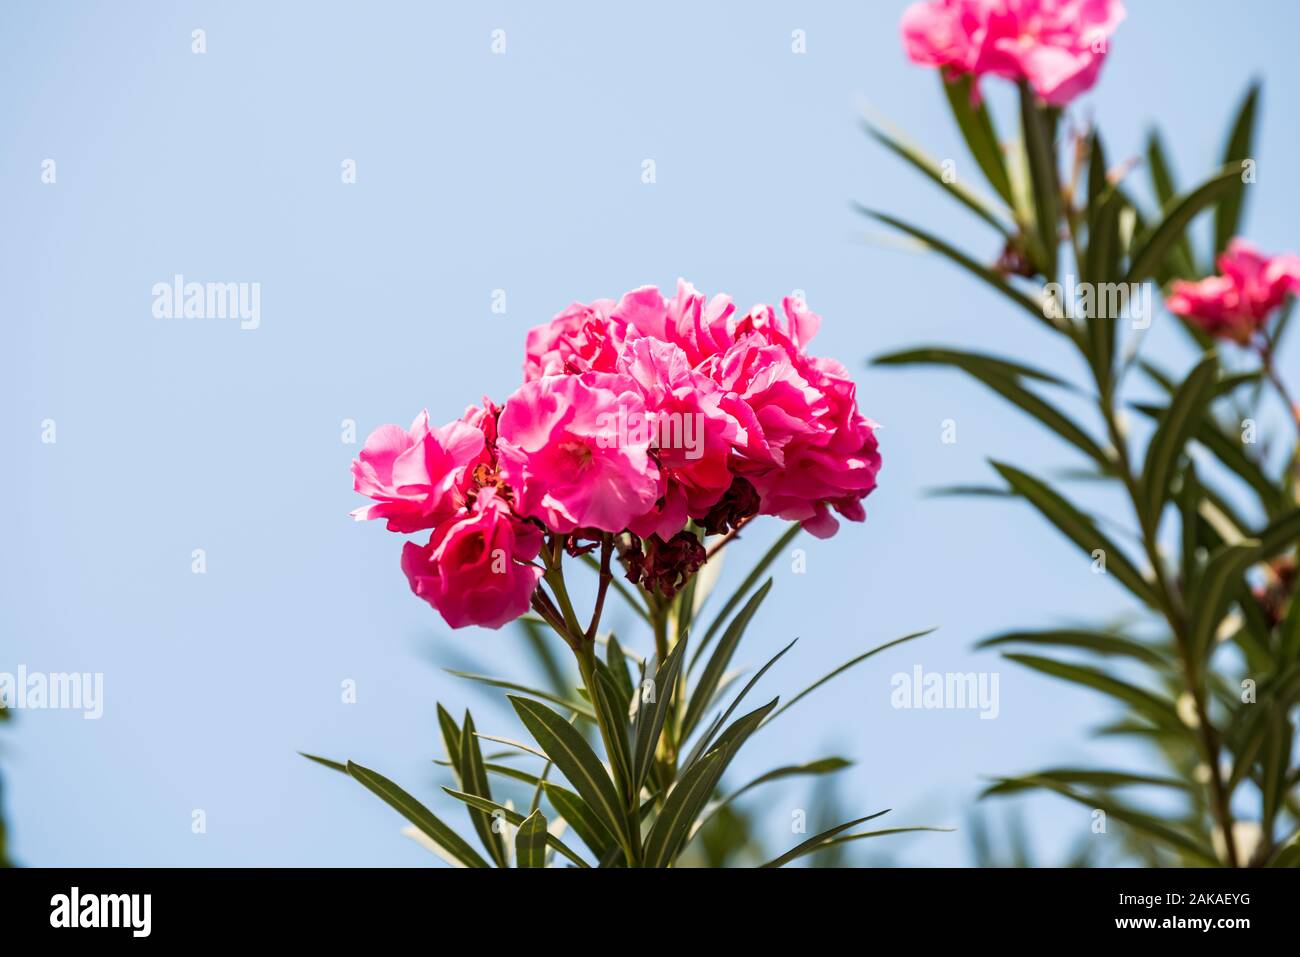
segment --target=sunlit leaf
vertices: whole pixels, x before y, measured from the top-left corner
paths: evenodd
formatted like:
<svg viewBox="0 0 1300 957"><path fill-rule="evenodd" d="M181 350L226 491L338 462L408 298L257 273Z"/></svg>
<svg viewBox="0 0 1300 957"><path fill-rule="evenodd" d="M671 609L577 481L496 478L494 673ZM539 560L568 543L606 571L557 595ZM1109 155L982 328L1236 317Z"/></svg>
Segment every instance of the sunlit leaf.
<svg viewBox="0 0 1300 957"><path fill-rule="evenodd" d="M375 772L349 761L346 766L348 774L378 796L405 817L408 821L467 867L487 868L489 864L466 842L452 829L414 798L390 780Z"/></svg>

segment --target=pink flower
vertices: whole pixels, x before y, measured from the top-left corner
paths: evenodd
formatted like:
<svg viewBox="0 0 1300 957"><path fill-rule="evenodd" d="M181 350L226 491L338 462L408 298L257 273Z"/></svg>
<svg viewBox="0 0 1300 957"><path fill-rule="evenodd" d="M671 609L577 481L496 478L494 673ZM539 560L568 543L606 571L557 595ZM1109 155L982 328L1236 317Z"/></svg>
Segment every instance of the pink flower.
<svg viewBox="0 0 1300 957"><path fill-rule="evenodd" d="M853 521L864 520L861 500L875 488L880 462L872 423L858 412L855 386L842 366L832 360L809 357L802 349L819 327L820 319L799 300L787 297L782 303L787 323L782 327L769 306L752 311L737 327L737 342L718 365L719 382L752 412L752 420L741 416L742 424L752 421L753 439L735 464L735 469L752 483L759 494L762 513L803 522L806 529L818 537L830 537L838 527L830 508Z"/></svg>
<svg viewBox="0 0 1300 957"><path fill-rule="evenodd" d="M680 346L692 367L726 350L733 341L732 324L735 307L729 296L719 295L707 300L693 285L679 277L676 294L672 300L665 300L656 287L645 286L624 295L613 311L612 318L628 327L627 337L647 336Z"/></svg>
<svg viewBox="0 0 1300 957"><path fill-rule="evenodd" d="M580 375L552 375L526 383L508 399L498 421L497 449L501 475L514 490L516 509L521 515L538 518L549 529L566 535L581 527L621 532L633 518L649 510L660 495L661 475L650 453L650 436L632 427L623 435L618 423L645 419L645 403L634 382L624 376L600 373Z"/></svg>
<svg viewBox="0 0 1300 957"><path fill-rule="evenodd" d="M1246 344L1263 328L1271 314L1283 304L1289 293L1300 292L1300 258L1291 253L1268 258L1243 239L1233 239L1217 262L1221 275L1207 277L1198 281L1176 280L1165 303L1172 313L1189 318L1212 336Z"/></svg>
<svg viewBox="0 0 1300 957"><path fill-rule="evenodd" d="M730 458L733 446L743 441L743 433L734 417L722 409L726 394L709 377L693 369L682 347L657 339L646 337L630 340L620 361L620 369L639 387L644 398L651 444L666 486L655 508L631 524L631 530L642 537L655 534L666 541L682 529L688 517L703 517L731 486Z"/></svg>
<svg viewBox="0 0 1300 957"><path fill-rule="evenodd" d="M861 500L875 489L881 461L874 432L876 424L858 412L855 386L842 366L830 359L811 359L803 370L811 386L826 398L826 413L816 421L816 428L795 434L782 450L784 465L780 468L760 469L749 477L760 495L762 513L802 522L805 529L818 538L830 538L839 527L830 509L857 523L866 519Z"/></svg>
<svg viewBox="0 0 1300 957"><path fill-rule="evenodd" d="M517 519L492 488L485 488L477 494L471 511L444 521L435 529L428 544L404 543L401 565L413 592L436 609L452 629L475 625L496 629L528 611L533 593L543 573L541 568L529 563L539 555L543 534L535 526Z"/></svg>
<svg viewBox="0 0 1300 957"><path fill-rule="evenodd" d="M588 305L575 302L544 325L531 329L526 337L525 380L530 381L546 375L565 374L578 374L589 371L613 372L622 339L621 324L611 322L610 313L614 304L612 300L598 300Z"/></svg>
<svg viewBox="0 0 1300 957"><path fill-rule="evenodd" d="M484 456L484 433L461 420L434 430L429 430L427 410L416 418L408 432L395 425L380 426L368 437L359 456L352 464L355 490L375 500L375 504L356 509L351 515L358 520L386 518L388 530L406 533L433 527L464 506L471 470Z"/></svg>
<svg viewBox="0 0 1300 957"><path fill-rule="evenodd" d="M902 19L903 40L909 58L918 64L945 68L953 74L995 75L1014 80L1026 80L1039 96L1052 105L1063 105L1094 86L1109 47L1109 39L1126 14L1121 0L929 0L909 7Z"/></svg>

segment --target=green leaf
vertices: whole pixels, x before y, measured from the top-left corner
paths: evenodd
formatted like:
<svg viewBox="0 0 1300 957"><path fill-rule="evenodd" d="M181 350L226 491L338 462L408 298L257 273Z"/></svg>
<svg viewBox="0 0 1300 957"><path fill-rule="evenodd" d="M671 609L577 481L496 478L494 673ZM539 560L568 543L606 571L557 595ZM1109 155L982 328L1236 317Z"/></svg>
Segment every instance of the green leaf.
<svg viewBox="0 0 1300 957"><path fill-rule="evenodd" d="M612 849L617 849L617 839L608 829L606 825L581 799L577 794L552 782L546 782L543 786L548 799L559 814L593 853L598 861Z"/></svg>
<svg viewBox="0 0 1300 957"><path fill-rule="evenodd" d="M782 766L758 776L726 797L722 803L728 805L749 791L767 783L792 777L817 776L834 773L851 766L853 762L840 757L829 757L802 764Z"/></svg>
<svg viewBox="0 0 1300 957"><path fill-rule="evenodd" d="M1038 395L1020 385L1017 376L1025 376L1054 384L1067 384L1045 373L989 356L944 349L923 348L886 355L875 360L877 365L934 364L954 366L963 370L1004 397L1090 457L1105 470L1113 470L1114 466L1107 454L1087 433L1067 416Z"/></svg>
<svg viewBox="0 0 1300 957"><path fill-rule="evenodd" d="M779 856L762 865L763 868L778 868L798 858L821 848L826 841L851 828L888 813L890 809L885 810L837 825L807 839Z"/></svg>
<svg viewBox="0 0 1300 957"><path fill-rule="evenodd" d="M740 703L754 686L773 665L790 650L799 639L796 638L770 658L746 684L736 696L728 708L719 716L714 721L700 738L685 762L686 767L693 763L699 754L704 752L710 745L716 732L730 717Z"/></svg>
<svg viewBox="0 0 1300 957"><path fill-rule="evenodd" d="M1007 652L1003 657L1042 673L1093 689L1123 702L1157 726L1170 731L1186 731L1171 703L1146 690L1113 677L1097 669L1041 657Z"/></svg>
<svg viewBox="0 0 1300 957"><path fill-rule="evenodd" d="M535 787L540 780L538 776L523 770L514 767L484 760L484 768L488 774L494 774L530 785ZM434 763L440 766L454 768L453 762L435 759Z"/></svg>
<svg viewBox="0 0 1300 957"><path fill-rule="evenodd" d="M688 702L680 734L683 739L689 735L712 702L713 697L732 657L752 618L772 587L773 579L769 577L766 581L750 598L729 624L704 668Z"/></svg>
<svg viewBox="0 0 1300 957"><path fill-rule="evenodd" d="M992 461L994 467L1015 491L1037 508L1048 520L1090 556L1097 548L1104 551L1107 571L1144 602L1154 608L1160 608L1159 601L1153 587L1128 559L1120 548L1097 528L1094 522L1044 483L1008 465Z"/></svg>
<svg viewBox="0 0 1300 957"><path fill-rule="evenodd" d="M606 650L606 666L621 692L621 697L629 703L634 692L634 685L627 661L625 653L615 636L611 634L608 639Z"/></svg>
<svg viewBox="0 0 1300 957"><path fill-rule="evenodd" d="M703 757L688 766L680 779L668 796L646 840L645 851L646 866L667 867L683 845L695 832L694 824L728 765L742 746L772 712L779 700L774 699L765 705L739 718L722 733L715 745L706 752Z"/></svg>
<svg viewBox="0 0 1300 957"><path fill-rule="evenodd" d="M916 832L931 832L950 833L956 829L950 828L923 826L910 826L906 827L889 828L834 837L805 852L805 854L816 853L827 848L858 840Z"/></svg>
<svg viewBox="0 0 1300 957"><path fill-rule="evenodd" d="M1118 187L1108 183L1104 150L1099 133L1094 131L1089 142L1089 192L1087 244L1082 265L1084 279L1094 284L1097 291L1097 305L1091 316L1084 316L1086 353L1103 394L1110 395L1113 384L1117 314L1102 306L1102 291L1118 279L1121 253L1120 216L1125 206L1124 195Z"/></svg>
<svg viewBox="0 0 1300 957"><path fill-rule="evenodd" d="M443 787L444 792L462 802L496 816L504 818L508 823L517 828L524 823L526 817L518 812L497 802L449 788ZM546 843L558 853L565 857L579 867L586 868L590 866L586 861L558 838L548 833Z"/></svg>
<svg viewBox="0 0 1300 957"><path fill-rule="evenodd" d="M479 797L491 800L492 796L472 716L467 709L465 715L460 737L459 773L461 790ZM468 814L482 844L498 867L508 867L508 859L505 846L500 834L494 832L491 819L485 812L471 807Z"/></svg>
<svg viewBox="0 0 1300 957"><path fill-rule="evenodd" d="M1239 177L1240 171L1236 169L1221 170L1192 192L1176 198L1166 205L1162 221L1147 233L1131 257L1125 282L1136 283L1155 275L1165 261L1170 251L1183 237L1187 227L1196 215L1222 197Z"/></svg>
<svg viewBox="0 0 1300 957"><path fill-rule="evenodd" d="M904 636L871 649L849 660L817 680L797 694L775 712L768 721L771 721L790 708L797 702L834 678L871 657L881 652L911 640L931 634L935 629L931 628Z"/></svg>
<svg viewBox="0 0 1300 957"><path fill-rule="evenodd" d="M983 792L981 797L1005 795L1041 787L1037 782L1048 781L1063 785L1083 785L1104 788L1146 786L1185 790L1189 789L1188 782L1175 778L1118 771L1072 768L1054 768L1036 772L1031 779L1001 778Z"/></svg>
<svg viewBox="0 0 1300 957"><path fill-rule="evenodd" d="M1200 661L1206 655L1212 644L1216 631L1237 593L1241 577L1248 566L1258 560L1261 554L1260 543L1254 539L1222 547L1212 556L1200 581L1200 586L1192 600L1191 619L1191 645Z"/></svg>
<svg viewBox="0 0 1300 957"><path fill-rule="evenodd" d="M603 738L615 780L623 794L625 806L631 806L636 790L633 786L633 773L628 738L628 720L629 700L624 695L606 666L596 662L594 688L589 689L598 714Z"/></svg>
<svg viewBox="0 0 1300 957"><path fill-rule="evenodd" d="M1147 165L1152 181L1153 191L1160 206L1164 209L1177 194L1177 187L1158 131L1152 130L1149 135L1147 145ZM1194 255L1190 243L1185 234L1174 246L1171 258L1174 274L1181 278L1192 278L1197 272Z"/></svg>
<svg viewBox="0 0 1300 957"><path fill-rule="evenodd" d="M1193 438L1210 452L1228 469L1255 491L1268 515L1274 515L1289 506L1281 492L1264 472L1260 464L1246 455L1240 441L1227 433L1207 415L1197 425ZM1143 403L1136 403L1132 407L1151 419L1159 419L1165 410L1159 406Z"/></svg>
<svg viewBox="0 0 1300 957"><path fill-rule="evenodd" d="M485 868L490 865L466 842L454 831L414 798L390 780L375 772L349 761L346 766L348 774L400 813L422 833L442 847L451 855L467 867Z"/></svg>
<svg viewBox="0 0 1300 957"><path fill-rule="evenodd" d="M1027 83L1022 81L1019 85L1022 129L1034 199L1035 217L1038 239L1044 259L1038 265L1042 274L1049 279L1054 279L1057 271L1057 258L1059 247L1060 193L1052 131L1044 110L1038 103L1035 95Z"/></svg>
<svg viewBox="0 0 1300 957"><path fill-rule="evenodd" d="M645 865L651 867L667 867L689 833L694 820L707 801L721 775L721 766L725 760L725 753L716 750L706 755L689 768L669 794L645 842Z"/></svg>
<svg viewBox="0 0 1300 957"><path fill-rule="evenodd" d="M1239 109L1223 155L1223 165L1234 169L1238 175L1238 182L1223 195L1216 212L1215 227L1215 256L1224 251L1231 239L1237 235L1245 193L1245 183L1239 179L1242 172L1242 162L1252 158L1254 130L1260 87L1258 82L1253 82L1249 88Z"/></svg>
<svg viewBox="0 0 1300 957"><path fill-rule="evenodd" d="M1175 391L1168 408L1160 420L1149 444L1141 481L1143 494L1142 521L1149 533L1157 531L1179 455L1204 415L1218 370L1217 356L1212 353L1202 359Z"/></svg>
<svg viewBox="0 0 1300 957"><path fill-rule="evenodd" d="M597 756L580 733L554 711L531 699L510 695L509 699L521 721L549 758L574 787L577 792L600 818L630 854L632 840L618 791Z"/></svg>
<svg viewBox="0 0 1300 957"><path fill-rule="evenodd" d="M1070 383L1053 374L1029 366L986 354L936 347L920 347L887 354L871 360L873 365L880 366L926 364L957 367L981 379L996 378L1010 379L1027 378L1065 388L1071 388Z"/></svg>
<svg viewBox="0 0 1300 957"><path fill-rule="evenodd" d="M460 729L450 714L439 702L436 707L438 721L442 738L449 762L453 770L459 786L461 776L461 769L460 754L461 750Z"/></svg>
<svg viewBox="0 0 1300 957"><path fill-rule="evenodd" d="M681 640L670 652L667 659L658 666L652 683L653 701L645 701L645 691L639 692L641 699L637 710L633 735L632 768L632 782L634 793L639 794L653 763L656 750L680 673L687 640Z"/></svg>
<svg viewBox="0 0 1300 957"><path fill-rule="evenodd" d="M1186 833L1158 819L1114 801L1105 795L1095 792L1080 792L1054 781L1043 779L1031 775L1017 779L1029 786L1051 791L1089 808L1102 810L1110 817L1191 856L1201 864L1216 865L1218 861L1212 849L1204 845Z"/></svg>
<svg viewBox="0 0 1300 957"><path fill-rule="evenodd" d="M1155 666L1166 666L1170 663L1168 657L1156 650L1117 634L1079 629L1056 629L1040 631L1023 631L1004 633L981 641L975 647L980 649L1010 644L1027 644L1074 648L1108 656L1128 657Z"/></svg>
<svg viewBox="0 0 1300 957"><path fill-rule="evenodd" d="M518 827L515 840L516 858L516 866L520 868L541 868L545 866L548 831L546 817L538 810L534 810Z"/></svg>
<svg viewBox="0 0 1300 957"><path fill-rule="evenodd" d="M1261 557L1265 559L1271 558L1300 543L1300 508L1295 508L1276 519L1257 535L1261 548Z"/></svg>
<svg viewBox="0 0 1300 957"><path fill-rule="evenodd" d="M688 672L693 670L716 633L728 619L731 613L757 583L775 560L801 531L802 527L800 523L792 523L755 565L719 611L706 631L693 655Z"/></svg>
<svg viewBox="0 0 1300 957"><path fill-rule="evenodd" d="M546 761L550 760L548 756L538 749L521 742L498 736L489 735L482 733L475 734L479 739L484 740L492 741L532 755Z"/></svg>
<svg viewBox="0 0 1300 957"><path fill-rule="evenodd" d="M297 752L302 756L307 759L336 771L347 774L348 770L346 764L303 752Z"/></svg>
<svg viewBox="0 0 1300 957"><path fill-rule="evenodd" d="M897 132L888 132L882 126L864 119L864 128L869 135L925 175L1009 240L1012 234L995 209L988 201L962 184L956 177L946 175L939 162Z"/></svg>
<svg viewBox="0 0 1300 957"><path fill-rule="evenodd" d="M1007 204L1015 207L1012 191L1001 149L989 112L982 100L977 103L971 74L954 78L941 77L942 84L955 120L971 152L992 187Z"/></svg>
<svg viewBox="0 0 1300 957"><path fill-rule="evenodd" d="M446 667L446 672L458 677L530 696L545 701L549 701L592 721L596 720L595 712L586 703L569 699L503 679L469 673Z"/></svg>
<svg viewBox="0 0 1300 957"><path fill-rule="evenodd" d="M884 224L909 235L934 251L944 256L1000 292L1039 322L1056 331L1060 331L1054 322L1046 313L1043 303L1034 299L1012 286L1007 279L993 269L983 265L936 236L885 213L857 205L859 212Z"/></svg>

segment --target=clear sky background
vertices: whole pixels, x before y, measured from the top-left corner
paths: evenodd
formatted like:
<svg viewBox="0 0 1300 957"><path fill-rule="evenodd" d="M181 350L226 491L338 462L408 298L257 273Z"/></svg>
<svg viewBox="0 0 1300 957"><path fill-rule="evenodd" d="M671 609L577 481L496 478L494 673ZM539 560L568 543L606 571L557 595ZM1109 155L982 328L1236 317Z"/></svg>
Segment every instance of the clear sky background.
<svg viewBox="0 0 1300 957"><path fill-rule="evenodd" d="M410 592L398 566L401 538L346 517L355 505L340 424L407 423L422 407L443 422L486 393L502 400L519 382L524 332L569 303L684 277L747 306L801 289L825 322L813 348L855 371L863 410L882 424L883 473L865 522L824 543L805 538L807 574L778 562L775 587L742 655L755 666L797 634L802 640L762 684L788 695L860 649L933 625L935 635L887 653L805 701L741 753L733 780L835 750L858 761L839 781L847 813L893 808L889 823L961 825L984 776L1089 760L1105 752L1084 733L1111 713L1105 702L970 649L995 631L1117 616L1131 606L1023 504L925 498L928 486L989 480L988 456L1044 473L1076 463L1068 449L955 373L868 370L868 356L927 342L978 347L1074 374L1065 354L993 295L939 260L889 246L849 208L854 200L904 214L992 260L995 237L860 132L856 112L864 100L970 175L934 74L905 62L896 27L905 3L662 3L6 3L0 11L0 274L5 318L0 363L0 432L9 465L0 471L0 670L103 672L106 710L98 722L67 711L22 712L0 739L14 856L39 865L420 865L433 859L399 834L400 818L356 784L298 758L297 749L357 760L390 776L460 824L464 814L437 791L435 701L474 709L481 730L522 734L494 697L439 671L442 664L525 676L529 660L515 632L451 631ZM1134 0L1096 91L1074 107L1101 120L1113 159L1139 152L1147 125L1162 124L1183 184L1216 166L1228 119L1251 76L1266 82L1247 233L1267 250L1296 249L1299 59L1300 7L1292 3ZM151 286L178 273L198 281L260 282L261 328L151 317ZM912 668L1000 673L1000 715L891 709L889 677ZM1088 810L1045 797L1019 805L1044 862L1057 859L1088 830ZM967 863L965 835L930 834L871 849L899 863ZM790 814L813 799L794 784L755 797L771 846L791 845ZM730 560L730 580L780 532L775 522L748 533ZM1150 344L1177 369L1187 356L1161 314ZM940 443L941 421L958 421L958 443ZM57 184L40 182L42 160L57 161ZM191 53L192 29L206 29L207 53ZM193 549L206 550L207 574L191 574ZM357 682L358 703L341 703L343 680ZM506 315L489 310L494 289L506 290ZM490 52L492 30L506 31L506 54ZM57 443L40 442L44 419L57 422ZM642 160L655 160L657 183L641 183ZM345 159L357 161L357 183L340 182ZM792 53L792 30L806 31L807 53ZM193 810L206 812L207 833L191 833ZM621 633L644 649L625 615ZM1295 340L1282 367L1298 370Z"/></svg>

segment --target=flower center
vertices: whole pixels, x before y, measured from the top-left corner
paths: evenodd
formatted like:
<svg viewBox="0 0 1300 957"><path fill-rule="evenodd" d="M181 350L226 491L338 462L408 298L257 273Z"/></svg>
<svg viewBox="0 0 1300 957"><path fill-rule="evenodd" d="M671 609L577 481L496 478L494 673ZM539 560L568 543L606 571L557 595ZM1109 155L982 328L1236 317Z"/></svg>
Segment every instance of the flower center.
<svg viewBox="0 0 1300 957"><path fill-rule="evenodd" d="M570 461L575 471L582 471L589 465L592 459L592 452L589 446L583 442L576 439L570 439L559 443L558 448Z"/></svg>

